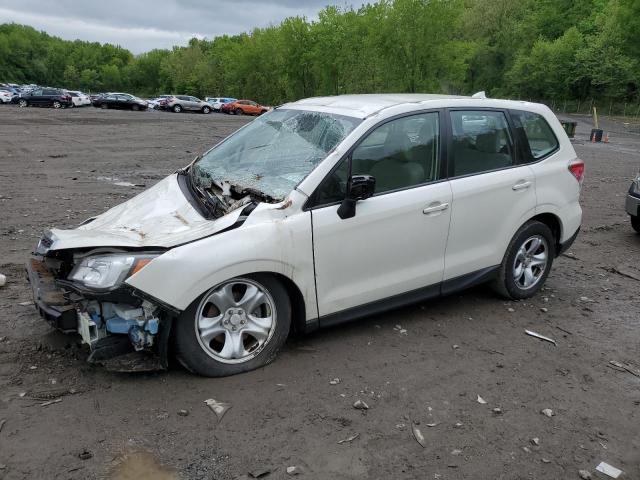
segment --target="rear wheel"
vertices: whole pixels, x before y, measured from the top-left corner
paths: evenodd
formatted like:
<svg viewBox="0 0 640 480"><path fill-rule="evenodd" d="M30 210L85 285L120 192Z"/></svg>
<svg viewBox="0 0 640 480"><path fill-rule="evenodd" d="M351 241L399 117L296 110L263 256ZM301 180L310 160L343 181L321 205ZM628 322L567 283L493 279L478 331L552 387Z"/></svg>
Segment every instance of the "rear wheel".
<svg viewBox="0 0 640 480"><path fill-rule="evenodd" d="M62 106L61 102L56 100L57 101L53 101L52 106L56 109L60 109Z"/></svg>
<svg viewBox="0 0 640 480"><path fill-rule="evenodd" d="M22 99L20 99L18 103L19 107L21 107L23 108L28 106L28 102L26 100Z"/></svg>
<svg viewBox="0 0 640 480"><path fill-rule="evenodd" d="M101 109L107 109L109 108L107 104L106 103L102 103L100 106Z"/></svg>
<svg viewBox="0 0 640 480"><path fill-rule="evenodd" d="M181 105L174 105L172 109L174 113L179 113L183 110L182 109Z"/></svg>
<svg viewBox="0 0 640 480"><path fill-rule="evenodd" d="M214 377L231 375L255 369L272 361L286 340L291 322L291 309L290 302L286 289L275 277L267 274L254 274L228 280L214 287L198 298L185 310L177 321L175 332L176 357L188 370L201 375Z"/></svg>
<svg viewBox="0 0 640 480"><path fill-rule="evenodd" d="M135 104L133 105L132 106L132 110L135 111L139 111L140 109L139 105Z"/></svg>
<svg viewBox="0 0 640 480"><path fill-rule="evenodd" d="M240 108L236 108L235 110L235 114L238 115L243 115L244 113L244 111Z"/></svg>
<svg viewBox="0 0 640 480"><path fill-rule="evenodd" d="M202 113L207 114L209 114L211 112L211 108L206 106L205 105L202 109Z"/></svg>
<svg viewBox="0 0 640 480"><path fill-rule="evenodd" d="M532 297L541 289L550 271L555 255L555 242L553 234L547 225L537 221L530 221L523 225L514 236L510 243L498 272L498 276L492 285L499 294L511 299L523 299Z"/></svg>
<svg viewBox="0 0 640 480"><path fill-rule="evenodd" d="M630 216L631 220L631 224L633 229L637 232L640 233L640 217L638 216Z"/></svg>

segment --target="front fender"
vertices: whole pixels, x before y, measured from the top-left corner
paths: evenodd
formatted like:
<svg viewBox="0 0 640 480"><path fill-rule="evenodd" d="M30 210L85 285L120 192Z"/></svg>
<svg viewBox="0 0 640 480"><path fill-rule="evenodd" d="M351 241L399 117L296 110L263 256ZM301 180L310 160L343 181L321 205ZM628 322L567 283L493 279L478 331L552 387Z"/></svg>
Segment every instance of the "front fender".
<svg viewBox="0 0 640 480"><path fill-rule="evenodd" d="M259 272L273 272L287 277L298 287L304 299L307 319L317 318L317 311L311 233L311 212L297 212L287 217L279 210L271 208L269 212L260 212L261 221L256 223L247 222L240 227L175 248L156 258L141 270L127 280L128 284L179 310L184 310L199 296L217 284L234 277Z"/></svg>

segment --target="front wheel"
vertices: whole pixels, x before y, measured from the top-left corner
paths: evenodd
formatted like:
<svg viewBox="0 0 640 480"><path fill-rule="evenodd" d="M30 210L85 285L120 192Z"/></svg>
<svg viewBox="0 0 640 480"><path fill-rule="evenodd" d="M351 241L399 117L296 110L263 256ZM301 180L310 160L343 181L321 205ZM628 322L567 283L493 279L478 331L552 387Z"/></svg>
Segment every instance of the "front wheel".
<svg viewBox="0 0 640 480"><path fill-rule="evenodd" d="M52 104L53 108L58 109L59 109L63 106L62 105L60 101L54 101Z"/></svg>
<svg viewBox="0 0 640 480"><path fill-rule="evenodd" d="M240 108L236 108L235 110L235 114L238 115L243 115L244 113L244 111Z"/></svg>
<svg viewBox="0 0 640 480"><path fill-rule="evenodd" d="M275 277L267 274L254 274L228 280L214 287L195 300L181 315L176 322L175 335L176 355L181 364L191 371L200 375L213 377L226 376L249 371L265 365L272 361L286 340L291 322L291 309L290 302L286 289Z"/></svg>
<svg viewBox="0 0 640 480"><path fill-rule="evenodd" d="M140 109L141 108L137 105L136 104L132 105L132 110L135 111L139 111Z"/></svg>
<svg viewBox="0 0 640 480"><path fill-rule="evenodd" d="M18 102L19 107L24 108L28 106L28 102L26 100L22 99Z"/></svg>
<svg viewBox="0 0 640 480"><path fill-rule="evenodd" d="M104 103L100 105L100 108L103 109L108 109L108 105L105 103Z"/></svg>
<svg viewBox="0 0 640 480"><path fill-rule="evenodd" d="M631 220L631 224L633 229L638 233L640 233L640 217L638 216L630 216Z"/></svg>
<svg viewBox="0 0 640 480"><path fill-rule="evenodd" d="M182 107L179 105L174 105L173 108L173 112L178 113L180 113L182 111Z"/></svg>
<svg viewBox="0 0 640 480"><path fill-rule="evenodd" d="M203 106L202 113L205 114L209 114L211 111L210 107L205 106L204 108Z"/></svg>
<svg viewBox="0 0 640 480"><path fill-rule="evenodd" d="M530 221L523 225L513 237L508 247L498 272L498 276L492 285L499 294L511 299L523 299L532 297L541 289L550 271L555 255L555 243L553 234L547 225L537 221Z"/></svg>

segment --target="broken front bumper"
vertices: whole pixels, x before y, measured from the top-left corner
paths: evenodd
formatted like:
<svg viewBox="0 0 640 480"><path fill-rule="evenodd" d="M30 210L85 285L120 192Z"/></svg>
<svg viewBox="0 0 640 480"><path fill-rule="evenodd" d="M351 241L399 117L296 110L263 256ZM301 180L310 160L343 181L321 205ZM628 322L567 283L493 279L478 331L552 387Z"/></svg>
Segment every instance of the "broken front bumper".
<svg viewBox="0 0 640 480"><path fill-rule="evenodd" d="M55 328L65 333L70 333L77 332L78 319L76 308L68 299L63 291L57 287L53 276L43 261L34 258L30 258L26 265L27 277L31 285L34 303L41 316L46 320Z"/></svg>
<svg viewBox="0 0 640 480"><path fill-rule="evenodd" d="M117 360L115 370L123 371L142 370L154 370L167 367L168 340L173 315L147 299L138 298L132 291L121 292L111 297L90 294L76 289L66 280L57 281L44 260L33 256L26 264L27 277L31 285L34 303L40 315L55 328L65 333L78 333L91 350L88 361L102 363L109 367L108 361Z"/></svg>

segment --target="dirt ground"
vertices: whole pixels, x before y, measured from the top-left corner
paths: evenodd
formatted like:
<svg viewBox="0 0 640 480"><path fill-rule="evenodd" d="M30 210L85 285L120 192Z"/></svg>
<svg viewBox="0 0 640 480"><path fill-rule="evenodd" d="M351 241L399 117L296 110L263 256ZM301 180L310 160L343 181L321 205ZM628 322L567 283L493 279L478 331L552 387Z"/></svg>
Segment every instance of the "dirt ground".
<svg viewBox="0 0 640 480"><path fill-rule="evenodd" d="M583 192L584 222L582 232L570 253L556 260L545 290L529 302L506 302L484 287L290 340L275 362L257 371L222 379L199 378L174 365L168 372L152 374L116 374L88 365L76 339L56 333L34 312L22 265L46 226L71 226L142 191L142 187L115 185L122 182L150 186L246 122L247 118L210 115L84 110L22 109L0 105L0 270L9 280L0 291L0 479L242 479L268 472L263 478L287 478L286 467L298 466L304 479L578 479L578 469L588 469L595 478L606 478L594 470L602 460L623 470L627 479L640 479L640 377L613 367L609 361L623 362L640 371L640 237L631 230L623 203L631 178L640 165L640 136L621 123L605 123L612 141L608 144L592 144L586 139L590 126L580 118L575 148L588 167ZM220 422L203 401L210 397L233 405ZM558 346L524 335L527 328L556 339ZM424 449L415 441L411 427L415 424L425 437ZM371 407L364 412L351 407L358 398ZM546 408L554 410L551 418L540 413Z"/></svg>

